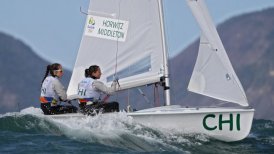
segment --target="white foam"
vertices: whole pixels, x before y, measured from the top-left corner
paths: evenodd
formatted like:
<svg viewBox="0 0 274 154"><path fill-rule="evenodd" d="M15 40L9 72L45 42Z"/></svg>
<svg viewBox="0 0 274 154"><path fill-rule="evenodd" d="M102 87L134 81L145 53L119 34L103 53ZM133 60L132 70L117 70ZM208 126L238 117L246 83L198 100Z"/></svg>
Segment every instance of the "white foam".
<svg viewBox="0 0 274 154"><path fill-rule="evenodd" d="M128 150L139 151L159 151L160 146L160 151L164 151L169 150L173 151L186 152L183 148L184 145L200 145L204 142L208 141L206 137L203 136L185 137L185 135L172 131L150 128L144 126L135 122L133 118L122 112L118 113L104 114L100 114L96 116L92 117L88 116L80 120L75 118L61 119L54 119L44 115L40 108L29 107L18 112L13 114L25 115L27 114L34 115L40 118L44 119L38 124L43 128L54 134L58 135L62 134L72 139L83 142L100 144L113 147L123 148ZM44 120L49 122L59 129L55 130L50 130L53 129L48 127ZM177 145L179 144L183 145L181 147Z"/></svg>
<svg viewBox="0 0 274 154"><path fill-rule="evenodd" d="M116 147L123 148L130 150L145 151L159 151L159 147L163 147L163 150L171 149L176 151L180 151L183 149L177 149L176 145L172 145L167 139L169 135L166 136L157 130L145 127L135 122L132 118L128 116L124 113L120 112L121 113L101 114L94 117L90 117L88 116L80 120L74 118L62 119L51 119L60 130L67 136L73 139L83 141L83 142L104 144L103 145Z"/></svg>
<svg viewBox="0 0 274 154"><path fill-rule="evenodd" d="M22 109L20 112L20 114L24 114L25 116L25 114L38 115L43 115L43 111L39 108L31 107L27 107L29 108Z"/></svg>

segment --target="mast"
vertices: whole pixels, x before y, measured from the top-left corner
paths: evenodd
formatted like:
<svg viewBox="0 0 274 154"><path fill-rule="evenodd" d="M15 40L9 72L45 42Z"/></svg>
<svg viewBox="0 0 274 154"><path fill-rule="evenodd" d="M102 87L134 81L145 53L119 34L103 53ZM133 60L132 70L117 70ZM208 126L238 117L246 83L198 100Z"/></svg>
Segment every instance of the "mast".
<svg viewBox="0 0 274 154"><path fill-rule="evenodd" d="M170 102L170 92L169 75L168 62L168 58L166 46L165 33L164 20L163 9L162 0L160 0L158 1L159 7L160 20L161 30L162 40L163 50L163 54L164 70L164 79L165 85L164 83L165 97L165 105L167 106L171 105Z"/></svg>

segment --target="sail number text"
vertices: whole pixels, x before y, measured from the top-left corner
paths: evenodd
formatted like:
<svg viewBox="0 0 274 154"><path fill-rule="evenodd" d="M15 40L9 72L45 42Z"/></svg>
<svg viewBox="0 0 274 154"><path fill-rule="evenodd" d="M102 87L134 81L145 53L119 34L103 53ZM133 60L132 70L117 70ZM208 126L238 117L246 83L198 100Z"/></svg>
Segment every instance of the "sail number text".
<svg viewBox="0 0 274 154"><path fill-rule="evenodd" d="M236 116L232 116L234 115L231 113L229 114L229 118L223 118L223 115L221 114L219 114L219 116L214 115L216 114L207 114L203 119L203 127L207 130L212 131L217 129L222 130L223 130L223 126L225 125L229 125L229 130L231 131L236 129L236 130L240 131L240 114L236 114ZM211 123L210 125L209 121L215 120L218 119L218 124L213 124ZM234 124L234 120L236 120L236 127L237 128L233 128L235 127L233 124Z"/></svg>

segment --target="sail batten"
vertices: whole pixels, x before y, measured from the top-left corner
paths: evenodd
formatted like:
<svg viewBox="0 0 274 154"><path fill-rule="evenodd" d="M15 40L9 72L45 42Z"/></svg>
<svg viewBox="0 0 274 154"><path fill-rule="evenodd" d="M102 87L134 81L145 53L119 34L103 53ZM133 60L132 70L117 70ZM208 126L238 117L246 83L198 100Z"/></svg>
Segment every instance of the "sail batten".
<svg viewBox="0 0 274 154"><path fill-rule="evenodd" d="M187 0L188 4L193 14L197 20L202 32L201 33L198 55L191 78L188 86L188 90L193 92L214 98L225 101L227 101L238 104L244 106L248 106L248 104L246 96L242 86L235 72L227 55L224 47L216 29L210 17L206 7L203 0L195 0L197 1Z"/></svg>

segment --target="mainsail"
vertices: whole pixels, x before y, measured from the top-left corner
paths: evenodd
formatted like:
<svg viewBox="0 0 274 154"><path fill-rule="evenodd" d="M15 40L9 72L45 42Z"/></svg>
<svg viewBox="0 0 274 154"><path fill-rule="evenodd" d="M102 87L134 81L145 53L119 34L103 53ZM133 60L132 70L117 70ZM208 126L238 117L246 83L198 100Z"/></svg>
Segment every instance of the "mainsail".
<svg viewBox="0 0 274 154"><path fill-rule="evenodd" d="M246 96L242 86L230 62L220 38L205 5L203 0L187 0L188 4L193 14L197 20L202 32L201 33L199 51L196 63L188 86L188 90L193 92L212 97L218 99L231 102L236 103L243 106L248 106L248 104Z"/></svg>
<svg viewBox="0 0 274 154"><path fill-rule="evenodd" d="M78 84L84 77L84 70L93 64L100 66L103 73L100 80L109 84L113 81L114 77L119 77L120 89L125 89L135 87L152 83L159 82L161 77L164 75L163 52L161 24L161 18L159 15L159 9L158 0L92 0L90 3L86 22L81 42L73 72L69 85L67 93L69 96L77 94L77 88Z"/></svg>

